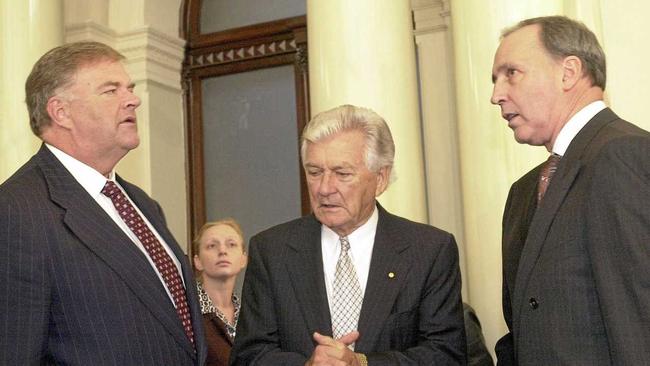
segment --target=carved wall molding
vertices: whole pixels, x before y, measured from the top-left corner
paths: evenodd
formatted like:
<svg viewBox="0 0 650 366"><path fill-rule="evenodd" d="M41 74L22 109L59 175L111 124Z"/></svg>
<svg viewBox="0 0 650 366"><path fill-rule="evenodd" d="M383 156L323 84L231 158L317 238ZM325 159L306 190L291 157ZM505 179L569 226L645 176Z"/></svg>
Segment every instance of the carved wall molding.
<svg viewBox="0 0 650 366"><path fill-rule="evenodd" d="M66 43L88 40L93 40L107 44L113 47L115 44L117 35L115 31L102 24L90 20L80 23L66 24L64 37Z"/></svg>
<svg viewBox="0 0 650 366"><path fill-rule="evenodd" d="M254 43L241 47L230 47L220 50L201 50L188 56L189 69L193 69L201 67L225 64L233 62L255 59L277 55L293 53L298 51L298 47L295 39L288 39L284 40Z"/></svg>
<svg viewBox="0 0 650 366"><path fill-rule="evenodd" d="M181 92L181 74L184 51L185 41L177 37L173 37L148 27L119 34L117 38L116 49L126 56L134 82L142 81L153 82L177 92Z"/></svg>
<svg viewBox="0 0 650 366"><path fill-rule="evenodd" d="M124 55L133 81L137 83L146 82L152 82L176 92L181 92L181 73L184 54L185 41L177 37L173 37L150 27L131 30L127 32L119 33L101 24L91 21L69 24L65 28L65 37L66 43L85 40L93 40L108 44Z"/></svg>
<svg viewBox="0 0 650 366"><path fill-rule="evenodd" d="M435 32L446 31L449 27L450 9L448 0L413 0L412 3L413 18L414 24L414 34L417 35Z"/></svg>

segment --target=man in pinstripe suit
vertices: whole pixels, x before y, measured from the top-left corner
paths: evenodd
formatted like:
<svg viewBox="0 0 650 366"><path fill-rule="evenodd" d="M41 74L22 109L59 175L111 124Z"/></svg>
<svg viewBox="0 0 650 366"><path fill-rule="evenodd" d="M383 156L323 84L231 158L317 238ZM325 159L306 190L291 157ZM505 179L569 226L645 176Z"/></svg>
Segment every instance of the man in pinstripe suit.
<svg viewBox="0 0 650 366"><path fill-rule="evenodd" d="M123 56L106 45L94 42L79 42L58 47L48 52L36 63L26 83L26 98L32 131L43 140L43 145L33 157L0 187L0 365L60 364L73 365L202 365L205 359L206 350L201 323L201 316L189 263L167 228L160 207L140 189L117 176L113 168L128 152L139 145L135 110L141 102L133 93L133 85L121 62ZM140 216L149 236L143 238L140 230L132 230L133 224L124 221L103 188L113 183ZM170 270L185 286L179 290L178 281L169 282L166 275ZM160 257L164 257L168 267L160 267ZM151 241L159 252L151 252Z"/></svg>

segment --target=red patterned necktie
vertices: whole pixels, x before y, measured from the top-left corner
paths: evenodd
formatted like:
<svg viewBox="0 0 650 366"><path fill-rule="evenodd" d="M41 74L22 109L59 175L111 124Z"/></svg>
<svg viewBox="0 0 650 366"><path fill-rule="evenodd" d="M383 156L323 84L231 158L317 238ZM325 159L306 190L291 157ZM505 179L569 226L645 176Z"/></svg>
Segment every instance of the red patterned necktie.
<svg viewBox="0 0 650 366"><path fill-rule="evenodd" d="M553 153L549 157L543 166L539 177L537 195L537 200L538 204L541 202L547 190L551 180L557 169L561 156Z"/></svg>
<svg viewBox="0 0 650 366"><path fill-rule="evenodd" d="M162 277L167 288L171 294L176 307L177 314L181 321L186 334L190 341L194 344L194 339L191 316L187 300L184 286L176 266L167 252L159 241L127 198L113 181L107 181L101 193L110 198L121 218L140 241L153 261L156 268Z"/></svg>

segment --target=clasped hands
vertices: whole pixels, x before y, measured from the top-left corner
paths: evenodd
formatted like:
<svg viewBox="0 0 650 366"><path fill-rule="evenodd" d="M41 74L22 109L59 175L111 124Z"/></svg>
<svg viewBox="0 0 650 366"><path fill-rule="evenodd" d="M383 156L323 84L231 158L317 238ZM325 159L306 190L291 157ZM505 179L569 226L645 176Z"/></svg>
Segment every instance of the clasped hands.
<svg viewBox="0 0 650 366"><path fill-rule="evenodd" d="M328 336L322 335L317 332L313 333L313 339L318 343L311 357L305 364L305 366L361 366L356 353L349 349L348 345L356 342L360 335L358 331L353 331L336 340Z"/></svg>

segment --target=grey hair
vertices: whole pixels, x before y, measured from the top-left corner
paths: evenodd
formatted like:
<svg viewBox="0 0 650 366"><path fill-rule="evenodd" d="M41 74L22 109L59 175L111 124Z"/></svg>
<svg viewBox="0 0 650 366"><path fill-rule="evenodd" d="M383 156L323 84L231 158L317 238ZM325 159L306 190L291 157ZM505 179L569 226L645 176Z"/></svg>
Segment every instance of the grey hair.
<svg viewBox="0 0 650 366"><path fill-rule="evenodd" d="M99 42L85 41L70 43L54 48L46 53L37 61L27 79L25 86L27 106L31 129L36 136L41 136L43 127L50 125L51 120L47 111L47 104L49 99L71 83L75 74L81 67L100 61L123 61L124 56L109 46Z"/></svg>
<svg viewBox="0 0 650 366"><path fill-rule="evenodd" d="M304 165L306 155L307 143L313 143L343 131L357 130L363 133L365 137L365 163L368 169L376 173L383 167L393 168L394 163L395 147L390 129L384 119L375 112L369 109L350 105L343 105L315 115L304 129L301 138L301 157ZM390 183L395 180L395 171L391 169Z"/></svg>
<svg viewBox="0 0 650 366"><path fill-rule="evenodd" d="M540 25L540 31L539 35L542 43L549 54L555 57L562 58L569 56L575 56L579 58L583 65L585 74L588 75L594 85L600 87L604 92L606 84L606 57L594 33L585 26L582 22L576 21L564 16L544 16L523 20L514 26L506 29L502 33L502 39L517 30L530 25Z"/></svg>

